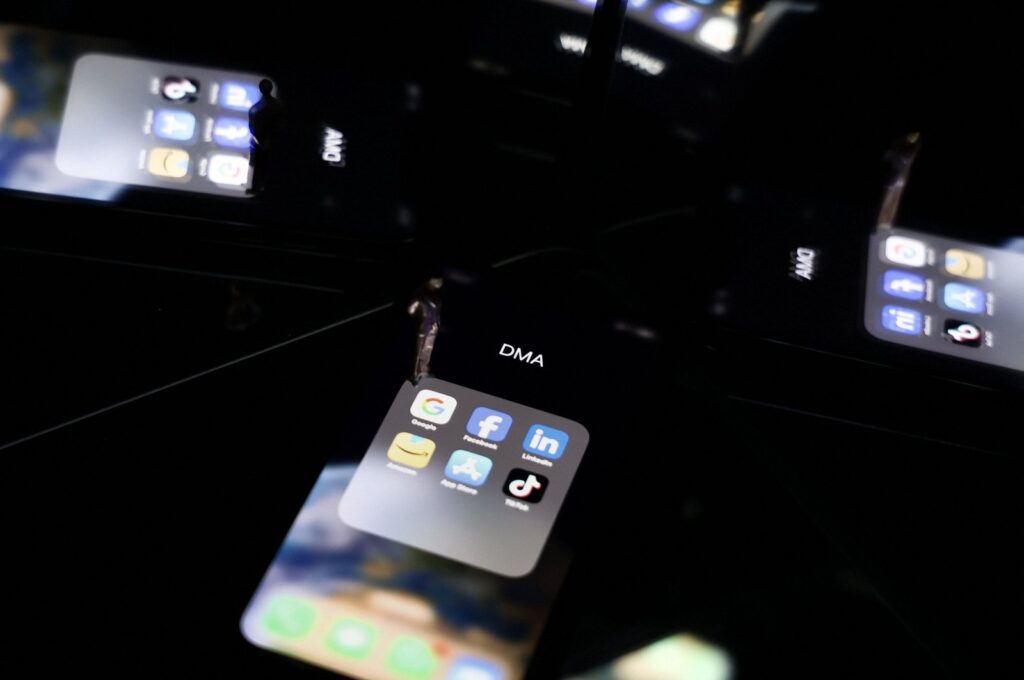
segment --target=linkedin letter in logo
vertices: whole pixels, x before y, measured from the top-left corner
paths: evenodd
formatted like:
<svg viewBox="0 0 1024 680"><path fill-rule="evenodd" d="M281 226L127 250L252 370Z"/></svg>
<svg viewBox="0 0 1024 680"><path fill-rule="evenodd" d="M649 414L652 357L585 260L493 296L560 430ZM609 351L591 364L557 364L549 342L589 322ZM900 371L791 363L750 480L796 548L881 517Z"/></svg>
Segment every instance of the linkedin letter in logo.
<svg viewBox="0 0 1024 680"><path fill-rule="evenodd" d="M550 459L557 459L562 456L568 443L569 437L566 432L541 424L530 425L523 443L524 449L528 452L543 456Z"/></svg>

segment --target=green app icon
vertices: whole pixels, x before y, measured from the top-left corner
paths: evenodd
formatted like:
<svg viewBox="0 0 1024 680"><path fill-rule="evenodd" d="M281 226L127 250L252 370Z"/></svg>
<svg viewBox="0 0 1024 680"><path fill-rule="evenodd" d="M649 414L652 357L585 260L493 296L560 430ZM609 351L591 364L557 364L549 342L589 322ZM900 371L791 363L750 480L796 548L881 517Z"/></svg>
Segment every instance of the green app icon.
<svg viewBox="0 0 1024 680"><path fill-rule="evenodd" d="M303 637L309 633L312 628L316 615L315 609L308 601L292 596L277 596L271 600L263 620L264 625L268 631L278 636L295 639Z"/></svg>
<svg viewBox="0 0 1024 680"><path fill-rule="evenodd" d="M387 665L390 670L399 675L418 680L430 677L438 667L438 657L425 641L411 636L401 636L395 640L388 654Z"/></svg>
<svg viewBox="0 0 1024 680"><path fill-rule="evenodd" d="M368 656L375 641L377 633L373 626L354 619L340 619L333 624L328 635L326 644L329 649L339 654L352 659L362 659Z"/></svg>

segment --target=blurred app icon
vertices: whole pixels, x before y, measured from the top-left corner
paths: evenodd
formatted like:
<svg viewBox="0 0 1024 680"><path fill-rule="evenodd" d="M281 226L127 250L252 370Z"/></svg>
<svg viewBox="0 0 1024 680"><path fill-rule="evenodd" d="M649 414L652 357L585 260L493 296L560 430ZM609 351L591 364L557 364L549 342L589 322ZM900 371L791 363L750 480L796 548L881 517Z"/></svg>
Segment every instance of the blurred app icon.
<svg viewBox="0 0 1024 680"><path fill-rule="evenodd" d="M199 81L191 78L175 76L169 76L164 78L161 85L160 90L162 97L170 101L183 102L192 103L198 98L199 86Z"/></svg>
<svg viewBox="0 0 1024 680"><path fill-rule="evenodd" d="M445 424L449 422L457 405L457 400L453 397L431 390L421 390L417 395L410 409L411 415L437 424Z"/></svg>
<svg viewBox="0 0 1024 680"><path fill-rule="evenodd" d="M686 5L671 3L660 5L654 12L654 17L658 22L667 27L677 31L684 32L692 30L700 20L701 16L701 11Z"/></svg>
<svg viewBox="0 0 1024 680"><path fill-rule="evenodd" d="M247 158L241 156L224 154L215 154L209 159L208 178L215 183L238 186L244 185L248 183L249 165Z"/></svg>
<svg viewBox="0 0 1024 680"><path fill-rule="evenodd" d="M500 667L491 661L471 656L463 656L456 659L444 680L500 680L504 677Z"/></svg>
<svg viewBox="0 0 1024 680"><path fill-rule="evenodd" d="M316 611L311 603L293 596L277 596L270 601L263 619L264 625L267 630L277 636L295 639L306 636L312 629L316 616Z"/></svg>
<svg viewBox="0 0 1024 680"><path fill-rule="evenodd" d="M532 503L537 503L541 501L546 491L548 484L548 478L537 473L521 469L513 469L508 476L503 487L503 492L513 498Z"/></svg>
<svg viewBox="0 0 1024 680"><path fill-rule="evenodd" d="M715 50L722 52L729 52L735 45L738 33L737 21L727 17L713 17L703 25L697 35L699 41Z"/></svg>
<svg viewBox="0 0 1024 680"><path fill-rule="evenodd" d="M492 467L492 461L487 457L464 450L456 450L450 457L445 469L445 476L452 480L471 486L478 487L484 484Z"/></svg>
<svg viewBox="0 0 1024 680"><path fill-rule="evenodd" d="M196 117L189 112L166 109L160 109L155 113L153 129L155 135L164 139L179 141L191 140L194 135L196 127Z"/></svg>
<svg viewBox="0 0 1024 680"><path fill-rule="evenodd" d="M394 641L387 654L386 663L388 670L396 675L414 680L424 680L431 677L439 666L439 658L429 644L422 640L411 636L400 636Z"/></svg>
<svg viewBox="0 0 1024 680"><path fill-rule="evenodd" d="M147 161L147 168L150 173L156 176L171 178L184 178L189 172L189 154L183 150L161 147L157 147L150 151Z"/></svg>
<svg viewBox="0 0 1024 680"><path fill-rule="evenodd" d="M882 311L882 324L885 329L903 334L914 335L920 335L923 327L923 318L921 313L915 310L891 305L886 305Z"/></svg>
<svg viewBox="0 0 1024 680"><path fill-rule="evenodd" d="M982 279L985 274L985 261L982 256L974 252L958 249L951 249L946 252L945 259L945 269L949 274L963 278L972 279Z"/></svg>
<svg viewBox="0 0 1024 680"><path fill-rule="evenodd" d="M261 99L261 94L258 88L255 84L245 83L234 81L226 81L221 84L219 95L219 105L224 108L243 111L248 111L255 103Z"/></svg>
<svg viewBox="0 0 1024 680"><path fill-rule="evenodd" d="M914 267L921 267L926 264L927 252L925 243L919 240L900 236L889 236L885 242L885 258L894 263Z"/></svg>
<svg viewBox="0 0 1024 680"><path fill-rule="evenodd" d="M212 129L212 138L218 145L238 149L248 149L250 145L250 128L247 120L233 117L216 117Z"/></svg>
<svg viewBox="0 0 1024 680"><path fill-rule="evenodd" d="M611 661L605 665L572 677L566 680L731 680L734 676L732 662L726 651L688 633L682 633L659 640Z"/></svg>
<svg viewBox="0 0 1024 680"><path fill-rule="evenodd" d="M397 434L387 452L388 459L415 468L424 468L429 462L435 450L436 446L432 440L413 434L404 432Z"/></svg>
<svg viewBox="0 0 1024 680"><path fill-rule="evenodd" d="M953 310L971 313L982 313L985 308L985 296L982 290L972 286L956 283L948 283L944 288L944 305Z"/></svg>
<svg viewBox="0 0 1024 680"><path fill-rule="evenodd" d="M332 651L351 659L363 659L369 656L377 636L376 629L371 625L355 619L341 619L334 623L328 634L326 645Z"/></svg>
<svg viewBox="0 0 1024 680"><path fill-rule="evenodd" d="M975 324L963 321L951 319L947 319L944 323L943 328L945 337L956 344L971 347L978 347L982 344L983 334L982 329Z"/></svg>
<svg viewBox="0 0 1024 680"><path fill-rule="evenodd" d="M567 445L569 437L566 432L541 424L533 424L529 428L522 444L523 448L528 452L540 455L550 459L557 459L562 456Z"/></svg>
<svg viewBox="0 0 1024 680"><path fill-rule="evenodd" d="M892 296L915 301L924 299L926 291L926 283L923 277L908 272L897 270L887 270L883 278L883 287L885 292Z"/></svg>
<svg viewBox="0 0 1024 680"><path fill-rule="evenodd" d="M504 440L513 421L509 414L483 407L476 407L467 423L466 429L469 434L490 441L499 442Z"/></svg>

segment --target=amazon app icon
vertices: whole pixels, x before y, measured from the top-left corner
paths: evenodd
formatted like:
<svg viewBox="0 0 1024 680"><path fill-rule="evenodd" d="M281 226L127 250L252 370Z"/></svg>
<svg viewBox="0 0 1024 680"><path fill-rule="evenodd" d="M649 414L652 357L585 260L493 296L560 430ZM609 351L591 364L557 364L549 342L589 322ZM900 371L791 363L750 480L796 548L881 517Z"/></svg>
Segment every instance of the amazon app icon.
<svg viewBox="0 0 1024 680"><path fill-rule="evenodd" d="M404 432L396 435L389 448L387 454L389 459L399 464L418 469L424 468L429 462L435 450L435 442L427 438Z"/></svg>

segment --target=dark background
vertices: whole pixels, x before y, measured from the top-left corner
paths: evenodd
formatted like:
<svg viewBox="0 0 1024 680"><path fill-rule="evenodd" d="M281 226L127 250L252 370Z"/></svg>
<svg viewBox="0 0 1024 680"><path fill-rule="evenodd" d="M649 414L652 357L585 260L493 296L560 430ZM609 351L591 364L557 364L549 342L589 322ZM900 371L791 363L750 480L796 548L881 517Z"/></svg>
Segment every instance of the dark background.
<svg viewBox="0 0 1024 680"><path fill-rule="evenodd" d="M743 677L975 677L1013 669L1021 606L1019 393L1011 379L843 336L859 318L859 271L886 175L882 155L897 135L921 130L925 143L901 215L908 226L987 243L1021 233L1020 106L1013 90L1021 64L1013 17L996 8L833 2L780 26L751 59L729 64L627 22L621 39L672 61L662 80L644 80L620 66L607 70L551 48L555 32L590 32L590 17L537 2L435 3L252 11L211 3L168 16L66 3L4 7L2 19L134 42L142 54L274 74L293 83L290 110L315 111L321 89L358 81L367 104L356 126L372 130L381 108L404 110L389 122L401 144L376 147L388 162L356 167L360 224L202 220L0 194L4 417L5 580L16 636L7 658L14 665L97 669L113 676L283 676L323 674L248 646L237 631L237 620L325 459L368 430L411 363L410 330L401 309L422 278L454 264L500 283L479 326L461 322L445 339L457 348L479 348L481 338L522 329L521 302L535 302L554 340L574 339L579 317L595 324L559 391L577 408L610 383L629 407L609 441L607 465L622 478L613 508L576 535L577 558L539 658L538 678L586 669L671 632L691 630L726 648ZM837 263L813 293L795 292L782 264L757 257L810 234ZM398 203L413 207L415 230L368 237L366 224ZM569 513L605 506L605 475L577 485ZM470 351L462 370L497 392L502 378ZM305 337L370 309L376 312ZM729 314L709 313L723 299Z"/></svg>

